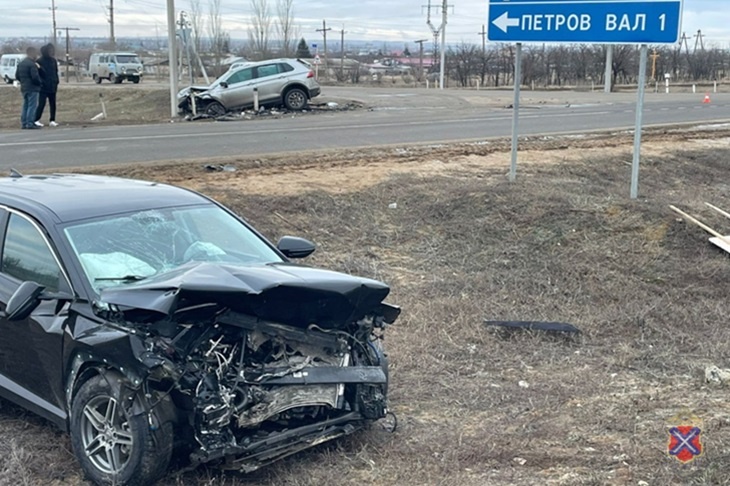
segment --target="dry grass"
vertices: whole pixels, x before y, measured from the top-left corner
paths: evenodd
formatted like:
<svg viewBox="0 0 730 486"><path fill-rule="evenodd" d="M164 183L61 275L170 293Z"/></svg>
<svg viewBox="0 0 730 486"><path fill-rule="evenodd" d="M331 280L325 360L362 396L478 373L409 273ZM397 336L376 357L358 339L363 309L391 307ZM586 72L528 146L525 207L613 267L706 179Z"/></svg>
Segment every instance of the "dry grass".
<svg viewBox="0 0 730 486"><path fill-rule="evenodd" d="M314 449L245 478L204 470L166 480L163 484L230 485L234 484L289 485L347 484L406 485L635 485L641 480L653 485L730 485L730 429L728 391L704 386L703 371L707 364L727 365L730 329L726 324L728 257L708 245L705 235L675 218L666 205L680 204L722 228L730 225L702 209L703 200L730 207L726 174L730 148L716 140L708 150L706 142L679 142L651 150L644 166L642 191L652 198L636 202L625 200L630 169L628 148L576 157L571 150L552 152L552 164L527 164L515 185L505 182L503 166L481 162L478 157L446 159L443 171L396 170L370 184L337 191L299 181L301 191L247 194L245 180L269 169L265 166L197 179L179 168L154 172L156 178L190 185L215 195L241 213L272 238L293 233L313 239L321 248L311 263L381 279L393 284L392 301L404 307L404 316L387 334L392 366L392 408L399 417L400 429L392 435L377 427L365 433ZM63 434L11 406L0 409L0 482L11 484L78 484L78 472ZM706 456L683 468L665 456L667 420L687 406L704 419ZM581 340L563 341L536 334L499 335L482 325L484 319L556 320L574 323L585 332ZM311 182L321 181L322 175L315 166ZM330 171L347 171L346 167L331 164ZM138 174L139 168L111 172Z"/></svg>
<svg viewBox="0 0 730 486"><path fill-rule="evenodd" d="M169 91L159 88L132 87L127 85L113 86L106 85L98 86L66 86L61 84L59 88L57 120L64 125L81 126L85 125L134 124L169 121ZM11 128L19 128L22 102L20 90L9 87L0 87L0 129ZM108 120L99 122L90 122L91 118L102 112L99 95L103 95L108 115ZM49 114L47 105L42 121L46 124Z"/></svg>

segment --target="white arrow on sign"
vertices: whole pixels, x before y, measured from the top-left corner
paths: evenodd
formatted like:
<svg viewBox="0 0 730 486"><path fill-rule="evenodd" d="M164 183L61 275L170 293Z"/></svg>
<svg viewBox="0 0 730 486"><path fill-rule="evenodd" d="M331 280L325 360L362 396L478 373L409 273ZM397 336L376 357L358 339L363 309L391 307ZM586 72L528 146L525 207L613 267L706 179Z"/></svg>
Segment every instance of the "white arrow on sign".
<svg viewBox="0 0 730 486"><path fill-rule="evenodd" d="M506 12L496 19L491 22L505 33L507 33L509 27L518 27L520 24L520 18L510 18L508 12Z"/></svg>

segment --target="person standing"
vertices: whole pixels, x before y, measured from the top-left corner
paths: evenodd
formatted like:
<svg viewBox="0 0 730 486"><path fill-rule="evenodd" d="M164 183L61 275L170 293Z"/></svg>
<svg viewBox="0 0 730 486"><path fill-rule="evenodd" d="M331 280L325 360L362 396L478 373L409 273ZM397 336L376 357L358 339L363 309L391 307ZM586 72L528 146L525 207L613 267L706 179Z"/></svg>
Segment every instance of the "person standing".
<svg viewBox="0 0 730 486"><path fill-rule="evenodd" d="M52 44L47 44L41 48L41 56L38 60L42 81L37 110L35 116L35 125L39 127L43 127L41 120L45 107L47 101L49 105L50 117L50 121L49 126L54 127L59 126L56 122L56 101L59 82L58 65L55 55L55 46Z"/></svg>
<svg viewBox="0 0 730 486"><path fill-rule="evenodd" d="M22 129L33 129L40 128L35 125L35 118L42 81L40 75L38 66L36 60L38 56L38 50L34 47L29 47L26 51L27 57L17 66L15 77L20 84L21 90L23 97L23 106L21 116Z"/></svg>

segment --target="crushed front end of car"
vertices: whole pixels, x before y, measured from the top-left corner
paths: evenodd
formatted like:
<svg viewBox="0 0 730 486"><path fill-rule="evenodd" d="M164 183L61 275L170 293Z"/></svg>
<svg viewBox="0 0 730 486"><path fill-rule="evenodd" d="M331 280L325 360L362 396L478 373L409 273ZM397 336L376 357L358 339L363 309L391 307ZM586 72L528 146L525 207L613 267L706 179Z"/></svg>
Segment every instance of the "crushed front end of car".
<svg viewBox="0 0 730 486"><path fill-rule="evenodd" d="M203 113L206 107L211 101L216 101L212 94L213 87L209 86L190 86L179 91L177 96L178 112L181 116L195 114Z"/></svg>
<svg viewBox="0 0 730 486"><path fill-rule="evenodd" d="M179 428L191 437L189 455L192 467L204 463L216 463L223 468L249 472L279 459L338 437L347 435L388 414L388 362L382 345L385 328L397 319L401 310L383 302L390 289L382 283L331 272L286 264L246 267L194 263L151 281L104 291L95 311L115 327L127 330L144 343L136 359L149 365L149 373L141 385L149 395L170 397L177 411Z"/></svg>

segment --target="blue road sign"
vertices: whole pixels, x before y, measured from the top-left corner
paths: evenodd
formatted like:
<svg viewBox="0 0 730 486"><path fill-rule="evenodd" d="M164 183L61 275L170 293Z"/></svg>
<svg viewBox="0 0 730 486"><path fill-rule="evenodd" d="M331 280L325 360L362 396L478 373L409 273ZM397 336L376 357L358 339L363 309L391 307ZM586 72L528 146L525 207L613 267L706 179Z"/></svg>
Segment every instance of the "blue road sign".
<svg viewBox="0 0 730 486"><path fill-rule="evenodd" d="M586 43L605 44L669 44L678 42L680 36L683 0L489 0L489 22L488 37L490 41L505 42Z"/></svg>

